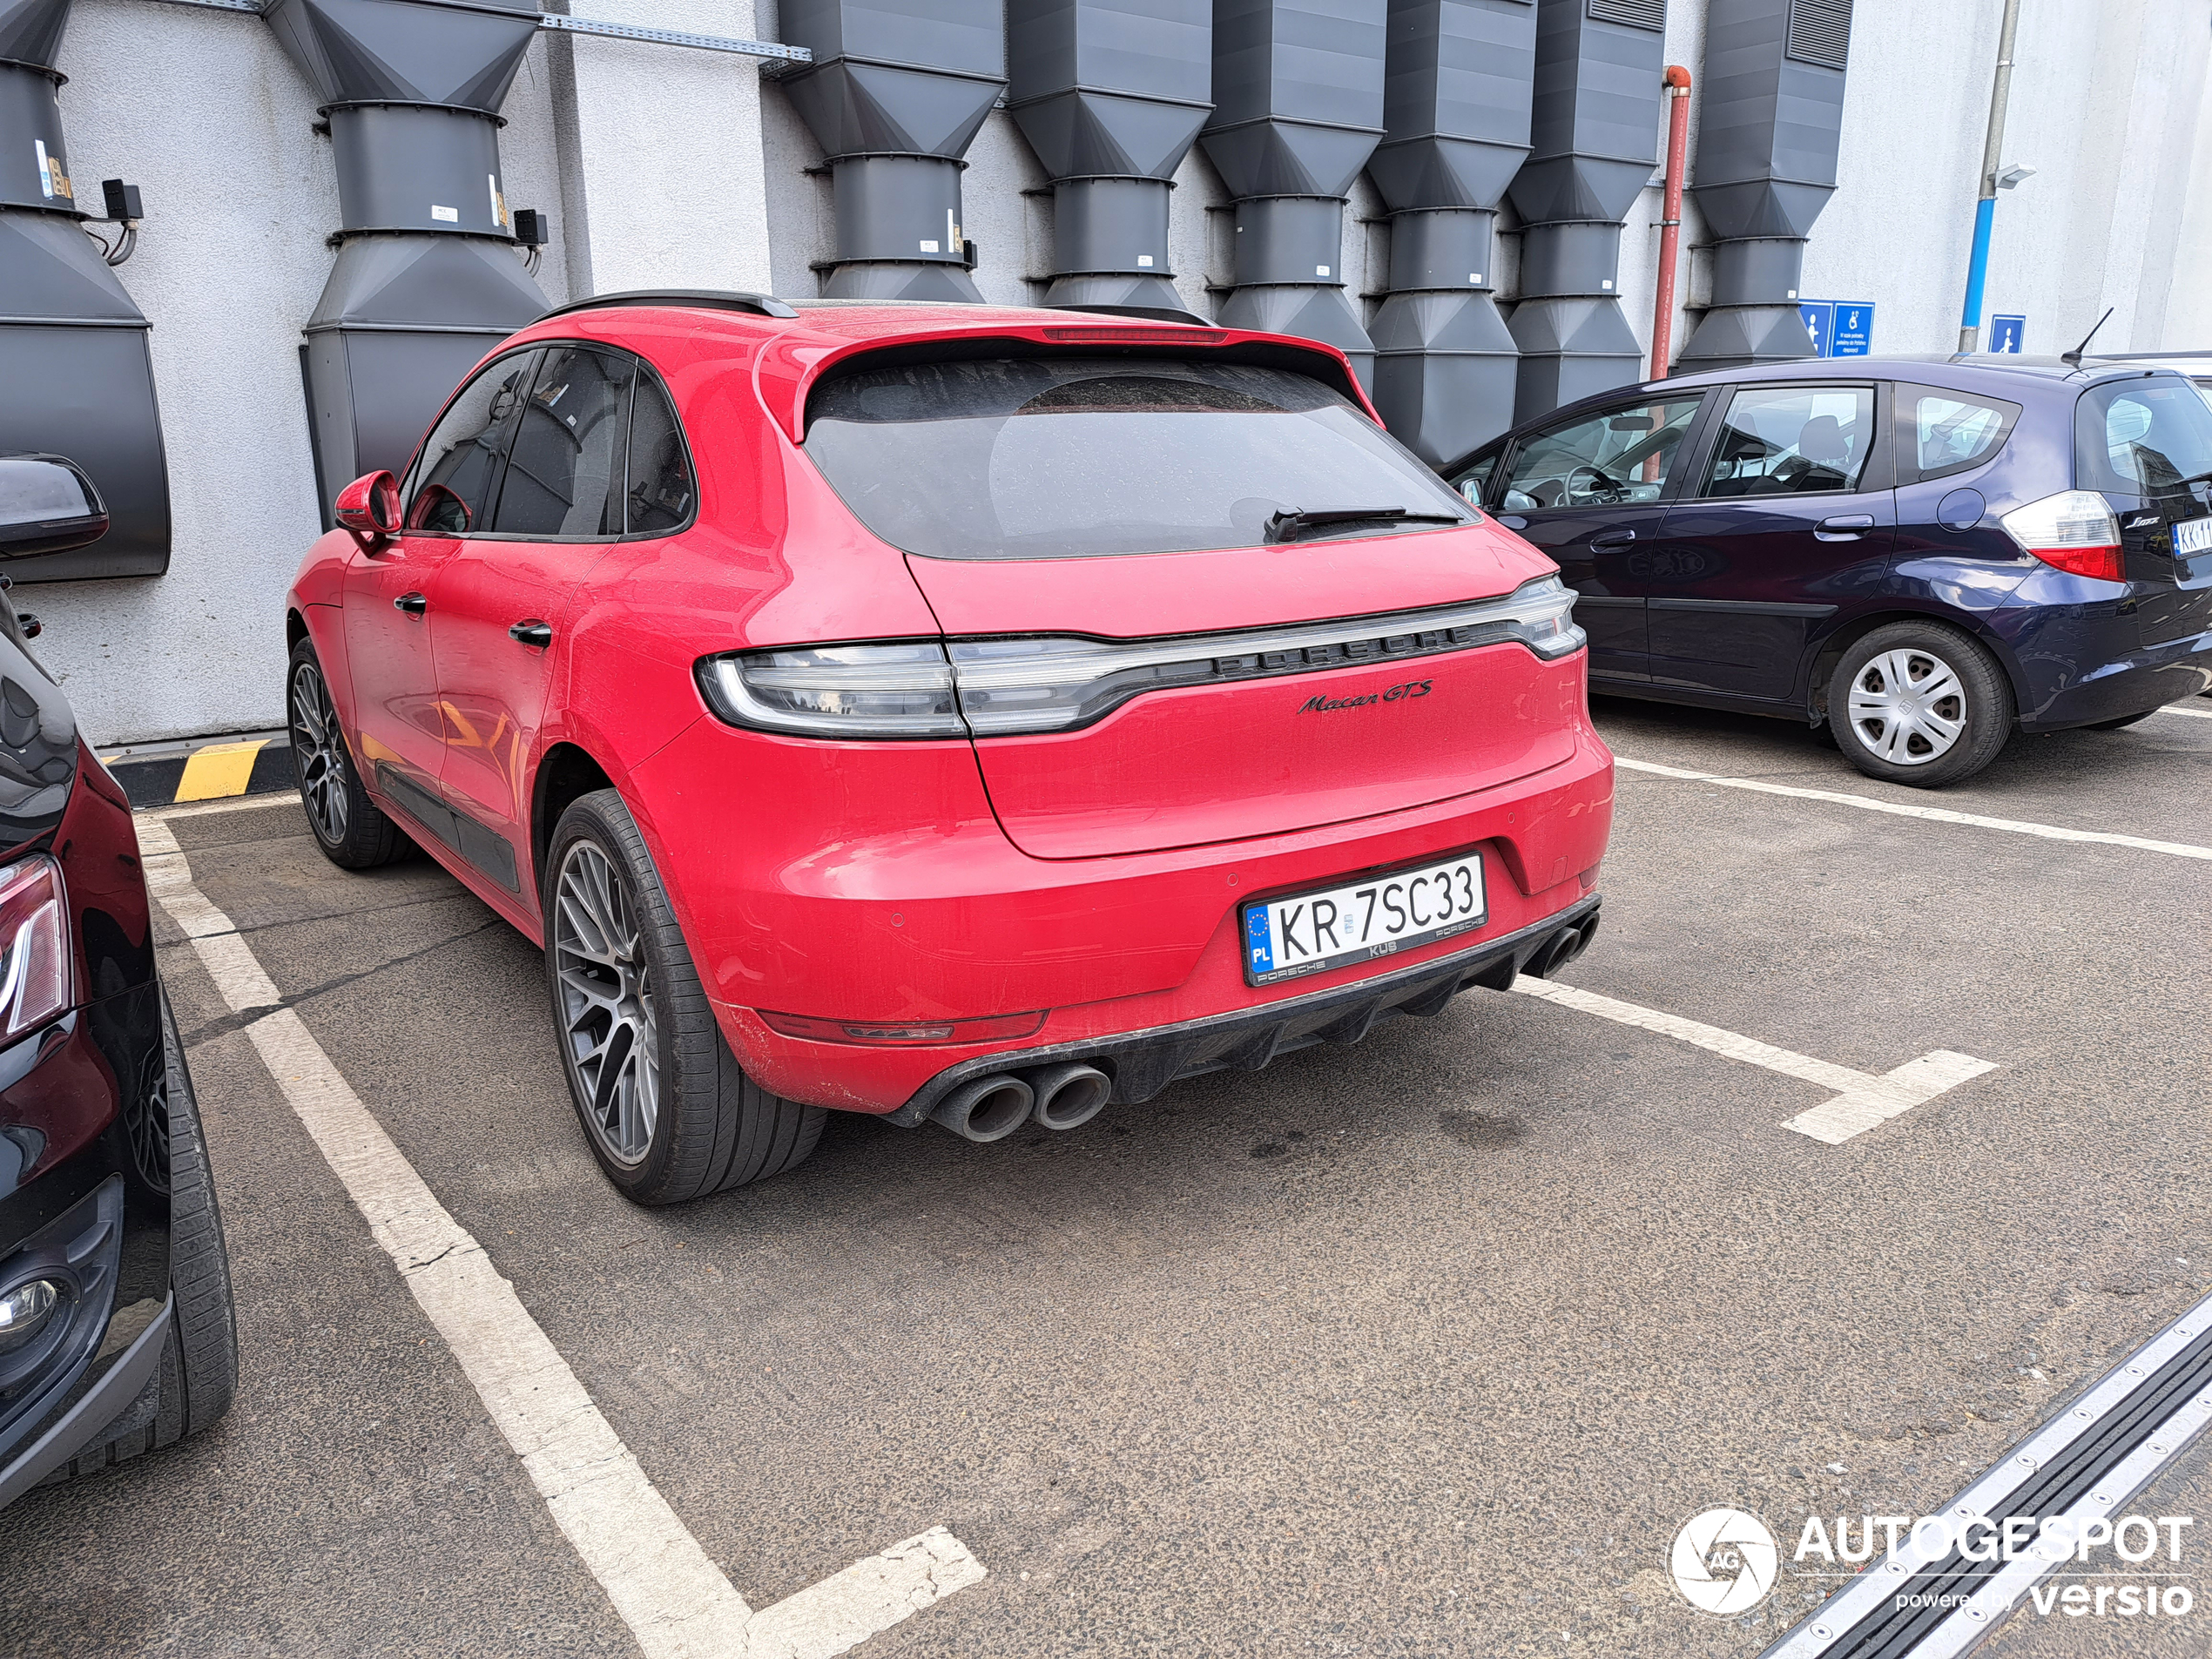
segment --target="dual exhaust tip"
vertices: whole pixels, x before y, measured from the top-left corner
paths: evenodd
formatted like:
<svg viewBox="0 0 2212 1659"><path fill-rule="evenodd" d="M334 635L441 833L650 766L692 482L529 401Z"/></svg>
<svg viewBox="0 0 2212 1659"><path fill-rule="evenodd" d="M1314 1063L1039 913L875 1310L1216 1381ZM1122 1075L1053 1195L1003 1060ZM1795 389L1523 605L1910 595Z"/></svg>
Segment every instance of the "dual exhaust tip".
<svg viewBox="0 0 2212 1659"><path fill-rule="evenodd" d="M1100 1069L1079 1062L981 1076L957 1088L931 1111L932 1119L968 1141L987 1144L1007 1137L1029 1121L1055 1132L1075 1129L1094 1118L1105 1107L1111 1091L1110 1079Z"/></svg>

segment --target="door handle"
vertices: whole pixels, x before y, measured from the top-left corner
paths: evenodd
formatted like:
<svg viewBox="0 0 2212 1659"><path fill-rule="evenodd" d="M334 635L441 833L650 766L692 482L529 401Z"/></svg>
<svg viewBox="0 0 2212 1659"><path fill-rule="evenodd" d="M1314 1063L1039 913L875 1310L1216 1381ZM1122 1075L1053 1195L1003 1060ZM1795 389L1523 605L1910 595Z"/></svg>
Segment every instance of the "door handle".
<svg viewBox="0 0 2212 1659"><path fill-rule="evenodd" d="M1636 540L1636 532L1630 528L1598 534L1592 536L1588 544L1594 551L1624 546Z"/></svg>
<svg viewBox="0 0 2212 1659"><path fill-rule="evenodd" d="M1865 513L1829 516L1819 522L1815 529L1816 538L1822 541L1838 541L1858 539L1863 533L1874 528L1875 522L1872 516Z"/></svg>
<svg viewBox="0 0 2212 1659"><path fill-rule="evenodd" d="M512 638L526 645L539 648L550 646L553 638L553 631L549 624L538 619L524 619L511 625L508 631Z"/></svg>
<svg viewBox="0 0 2212 1659"><path fill-rule="evenodd" d="M427 610L427 598L419 591L402 594L393 601L395 608L405 613L415 616L421 616Z"/></svg>

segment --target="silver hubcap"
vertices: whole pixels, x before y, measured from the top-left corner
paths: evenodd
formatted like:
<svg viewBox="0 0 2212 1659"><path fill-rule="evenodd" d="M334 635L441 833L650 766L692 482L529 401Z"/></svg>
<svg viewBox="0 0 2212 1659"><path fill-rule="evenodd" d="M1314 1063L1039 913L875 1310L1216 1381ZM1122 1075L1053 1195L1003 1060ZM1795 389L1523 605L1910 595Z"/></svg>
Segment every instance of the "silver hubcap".
<svg viewBox="0 0 2212 1659"><path fill-rule="evenodd" d="M300 788L306 808L324 842L335 846L346 840L347 820L344 753L334 709L322 678L314 664L302 663L293 672L291 691L291 735Z"/></svg>
<svg viewBox="0 0 2212 1659"><path fill-rule="evenodd" d="M1908 648L1885 651L1865 663L1853 680L1849 695L1849 716L1853 730L1870 752L1892 764L1909 766L1931 763L1950 752L1965 732L1968 713L1965 690L1950 664L1924 651Z"/></svg>
<svg viewBox="0 0 2212 1659"><path fill-rule="evenodd" d="M635 906L620 875L596 843L580 839L564 853L556 880L555 950L563 1035L587 1123L605 1154L625 1166L640 1163L650 1150L658 1118L658 1078L653 992Z"/></svg>

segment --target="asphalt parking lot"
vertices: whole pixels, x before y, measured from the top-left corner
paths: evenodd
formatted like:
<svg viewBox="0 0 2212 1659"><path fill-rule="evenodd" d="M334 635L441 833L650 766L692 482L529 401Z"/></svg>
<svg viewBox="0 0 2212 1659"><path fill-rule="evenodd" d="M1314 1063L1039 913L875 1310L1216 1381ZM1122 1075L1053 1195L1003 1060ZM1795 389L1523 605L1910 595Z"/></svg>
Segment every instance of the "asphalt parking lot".
<svg viewBox="0 0 2212 1659"><path fill-rule="evenodd" d="M1785 1126L1837 1090L1696 1042L1537 996L1470 991L1436 1018L1189 1084L1065 1136L1029 1130L995 1147L836 1115L814 1158L790 1177L672 1211L633 1209L599 1178L566 1103L536 953L426 860L354 876L325 864L291 799L166 819L197 881L437 1200L477 1240L705 1555L759 1608L932 1527L949 1529L988 1573L869 1640L865 1654L1756 1655L1830 1585L1791 1578L1754 1614L1727 1621L1686 1608L1664 1570L1676 1529L1716 1504L1752 1509L1791 1540L1808 1514L1931 1513L2074 1389L2212 1289L2205 1029L2212 701L2121 731L2020 740L1971 784L1933 796L1872 783L1791 726L1605 702L1600 725L1624 765L1600 941L1561 977L1581 990L1873 1077L1939 1051L1993 1066L1836 1141ZM244 1379L238 1407L211 1433L82 1486L38 1491L0 1515L0 1649L13 1654L599 1654L639 1650L194 952L164 918L165 968L208 1123L236 1278ZM2158 1628L2017 1615L1985 1652L2202 1654L2211 1602ZM2207 1517L2195 1557L2212 1550L2212 1474L2200 1454L2134 1507Z"/></svg>

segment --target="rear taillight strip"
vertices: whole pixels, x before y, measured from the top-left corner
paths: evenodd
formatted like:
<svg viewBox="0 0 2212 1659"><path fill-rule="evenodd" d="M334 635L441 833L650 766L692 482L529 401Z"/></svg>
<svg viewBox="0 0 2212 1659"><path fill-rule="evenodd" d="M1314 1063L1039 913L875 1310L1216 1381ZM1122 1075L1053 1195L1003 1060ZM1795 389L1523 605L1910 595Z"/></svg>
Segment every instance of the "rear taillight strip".
<svg viewBox="0 0 2212 1659"><path fill-rule="evenodd" d="M732 724L800 735L841 738L981 738L1063 732L1089 725L1146 692L1409 660L1504 643L1519 643L1548 661L1571 654L1586 642L1570 618L1575 595L1554 575L1539 579L1500 599L1288 628L1123 642L1073 637L961 638L946 644L904 642L731 654L702 660L698 682L714 711Z"/></svg>

